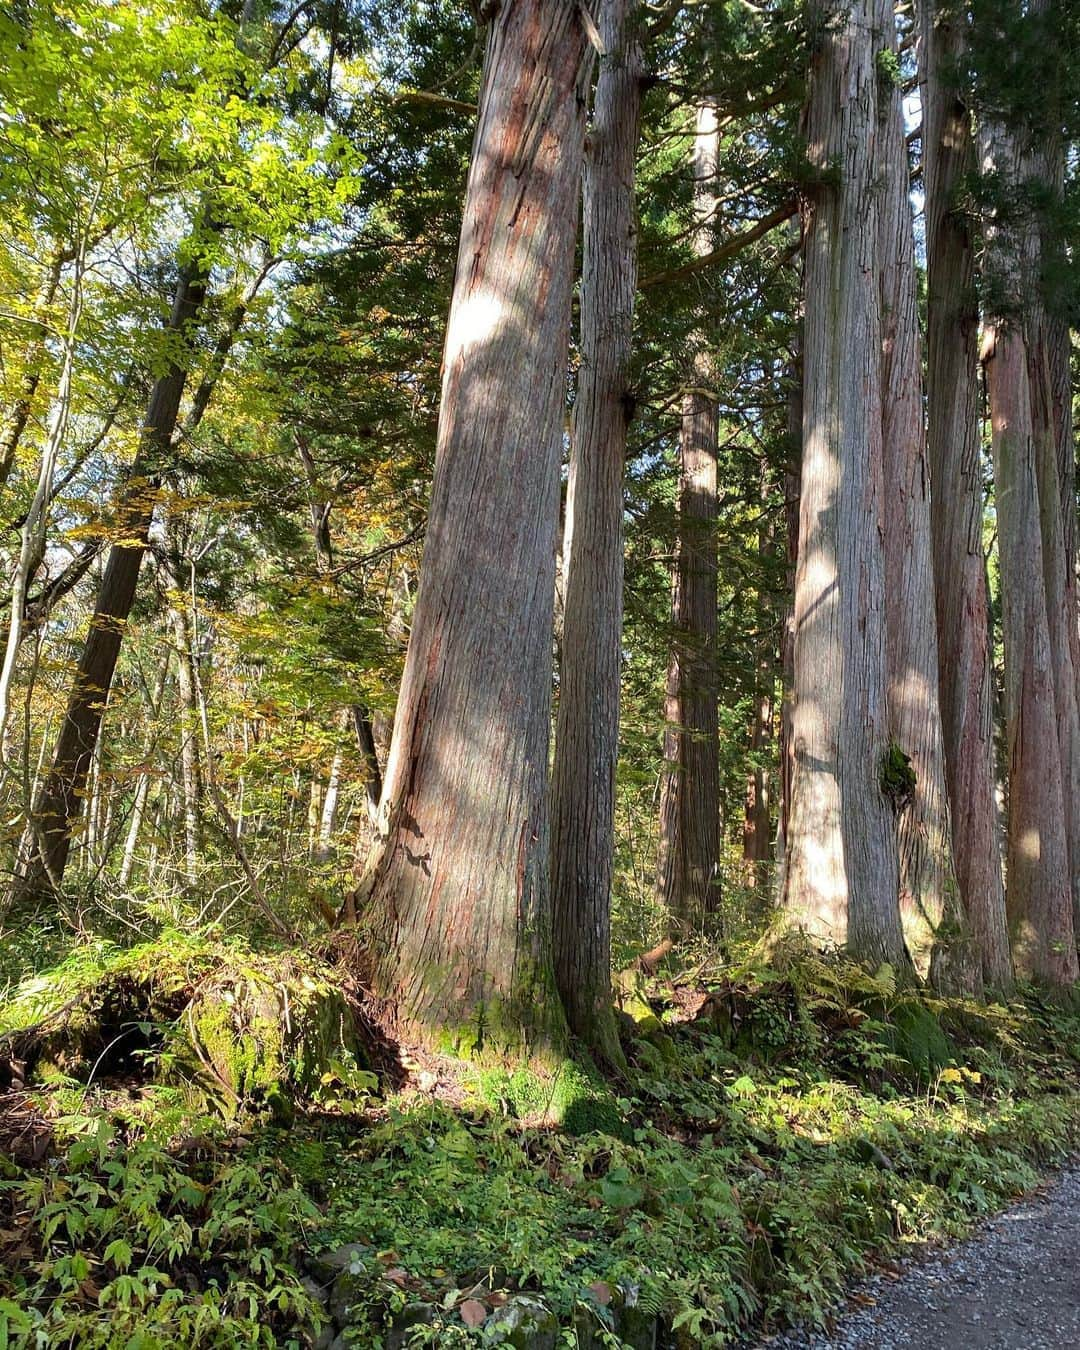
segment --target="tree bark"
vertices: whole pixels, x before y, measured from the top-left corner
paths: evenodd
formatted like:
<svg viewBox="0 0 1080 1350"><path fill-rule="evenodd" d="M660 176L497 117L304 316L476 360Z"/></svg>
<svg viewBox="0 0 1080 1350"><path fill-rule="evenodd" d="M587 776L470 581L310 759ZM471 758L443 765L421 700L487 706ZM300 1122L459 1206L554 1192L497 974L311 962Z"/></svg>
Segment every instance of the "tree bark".
<svg viewBox="0 0 1080 1350"><path fill-rule="evenodd" d="M614 840L615 774L618 750L623 598L624 471L631 400L629 378L636 283L635 161L640 117L643 65L636 29L636 0L604 0L597 17L603 50L585 161L581 310L581 363L571 436L572 528L567 531L562 657L552 791L552 876L555 976L571 1030L609 1063L622 1063L612 1004L610 978L610 914Z"/></svg>
<svg viewBox="0 0 1080 1350"><path fill-rule="evenodd" d="M978 379L978 310L972 218L958 198L975 159L970 116L954 80L965 50L964 19L933 0L920 0L920 76L922 89L926 244L928 259L927 389L932 531L939 654L939 687L954 857L959 890L987 987L1006 991L1012 981L1001 859L993 723L992 625L983 541L984 510Z"/></svg>
<svg viewBox="0 0 1080 1350"><path fill-rule="evenodd" d="M656 894L676 928L698 927L719 902L718 869L720 847L717 640L717 409L715 400L701 390L712 382L713 372L703 333L693 372L695 388L684 395L679 445L680 465L676 558L673 582L673 635L665 688L664 771L661 788ZM714 211L719 140L716 109L709 104L698 109L693 166L697 226L694 250L704 256L710 249L709 221Z"/></svg>
<svg viewBox="0 0 1080 1350"><path fill-rule="evenodd" d="M128 487L120 514L121 541L111 547L53 759L52 767L35 808L34 845L23 877L15 879L15 892L21 896L60 889L69 853L71 834L79 815L83 788L94 752L120 649L124 628L132 606L153 512L156 474L171 445L187 373L187 361L174 360L153 386L146 412L134 478ZM196 318L205 294L205 278L194 268L182 269L167 326L170 332L183 333Z"/></svg>
<svg viewBox="0 0 1080 1350"><path fill-rule="evenodd" d="M407 1024L477 1053L544 1056L560 1051L566 1028L552 972L547 800L555 541L578 190L582 165L587 41L580 8L573 0L522 0L500 8L491 22L444 358L436 463L423 566L381 804L381 833L357 892L371 984Z"/></svg>
<svg viewBox="0 0 1080 1350"><path fill-rule="evenodd" d="M152 729L143 740L143 764L136 786L120 869L117 880L122 888L129 884L134 867L138 840L146 810L151 778L146 762L153 750L155 735ZM167 649L152 691L148 711L151 724L157 721L166 688L170 662L170 654Z"/></svg>
<svg viewBox="0 0 1080 1350"><path fill-rule="evenodd" d="M189 884L196 884L200 849L203 789L199 750L199 723L191 632L182 592L169 608L169 619L177 656L177 689L179 697L179 726L185 866L185 874ZM177 573L171 573L170 579L174 588L180 592Z"/></svg>
<svg viewBox="0 0 1080 1350"><path fill-rule="evenodd" d="M1025 325L1021 269L1024 253L1023 229L997 218L988 222L988 267L1010 316L988 314L982 352L990 402L1002 592L1006 730L1008 758L1007 904L1017 966L1024 974L1054 986L1067 986L1078 978L1065 797L1058 734L1054 656L1046 590L1046 574L1040 511L1040 469L1045 464L1046 438L1038 435L1031 377L1030 311ZM983 160L1003 184L1015 189L1023 174L1023 158L1013 134L999 122L985 120Z"/></svg>
<svg viewBox="0 0 1080 1350"><path fill-rule="evenodd" d="M1022 168L1033 202L1047 196L1049 203L1025 222L1023 267L1028 308L1025 325L1039 495L1041 540L1065 818L1075 935L1080 941L1080 644L1077 631L1075 462L1076 450L1072 435L1069 324L1053 280L1067 271L1068 261L1055 218L1062 210L1065 184L1065 152L1060 131L1061 100L1059 58L1050 55L1046 99L1049 113L1045 127L1024 156ZM1035 0L1029 20L1049 21L1053 33L1056 8L1052 0Z"/></svg>
<svg viewBox="0 0 1080 1350"><path fill-rule="evenodd" d="M900 874L900 910L906 944L919 975L943 993L975 993L981 984L981 974L961 903L954 861L946 779L944 734L941 715L931 520L931 486L927 452L909 168L899 77L879 97L879 135L886 175L880 226L881 265L883 459L885 479L885 580L888 674L888 724L892 747L907 756L914 779L907 800L897 804L897 833ZM893 55L899 52L891 0L884 0L878 12Z"/></svg>
<svg viewBox="0 0 1080 1350"><path fill-rule="evenodd" d="M808 107L808 153L820 174L806 218L804 352L804 450L795 595L794 705L793 720L795 763L784 901L788 922L818 941L846 946L860 960L891 963L902 975L908 966L898 907L898 860L892 809L882 789L882 771L888 748L881 380L881 316L877 282L880 200L875 133L879 89L874 0L858 0L848 9L828 0L815 8L817 34Z"/></svg>
<svg viewBox="0 0 1080 1350"><path fill-rule="evenodd" d="M25 347L23 358L24 368L17 397L4 417L3 429L0 433L0 487L5 485L13 467L19 444L29 418L47 360L47 348L45 339L47 320L57 292L64 264L73 260L74 254L57 248L50 257L34 308L32 322L39 331Z"/></svg>
<svg viewBox="0 0 1080 1350"><path fill-rule="evenodd" d="M794 647L795 629L793 599L785 611L781 639L782 700L779 723L779 792L776 848L777 870L775 895L782 898L785 888L787 841L790 833L791 793L794 774ZM801 318L795 335L793 359L787 373L787 451L784 470L784 511L786 546L786 573L788 593L794 597L797 564L800 509L803 413L802 387Z"/></svg>

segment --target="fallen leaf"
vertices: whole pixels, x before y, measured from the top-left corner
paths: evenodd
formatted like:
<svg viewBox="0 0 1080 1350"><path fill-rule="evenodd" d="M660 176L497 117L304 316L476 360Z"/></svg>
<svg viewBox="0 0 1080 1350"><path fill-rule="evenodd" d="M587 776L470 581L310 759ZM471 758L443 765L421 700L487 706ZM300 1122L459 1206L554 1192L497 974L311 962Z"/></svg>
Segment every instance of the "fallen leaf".
<svg viewBox="0 0 1080 1350"><path fill-rule="evenodd" d="M474 1299L468 1299L461 1306L460 1311L462 1319L466 1325L472 1328L481 1326L487 1318L487 1310L483 1304Z"/></svg>
<svg viewBox="0 0 1080 1350"><path fill-rule="evenodd" d="M606 1282L598 1281L589 1285L589 1288L598 1304L602 1306L607 1306L612 1301L612 1291L610 1287Z"/></svg>

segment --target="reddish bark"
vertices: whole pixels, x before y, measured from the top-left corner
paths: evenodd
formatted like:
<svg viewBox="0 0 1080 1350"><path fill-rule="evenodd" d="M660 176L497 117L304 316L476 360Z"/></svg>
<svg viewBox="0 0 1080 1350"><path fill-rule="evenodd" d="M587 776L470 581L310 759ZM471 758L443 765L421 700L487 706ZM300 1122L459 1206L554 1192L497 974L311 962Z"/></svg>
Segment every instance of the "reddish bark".
<svg viewBox="0 0 1080 1350"><path fill-rule="evenodd" d="M423 567L385 777L380 833L357 895L373 987L406 1023L480 1053L542 1053L560 1047L565 1025L552 976L547 801L555 540L577 204L583 153L587 44L580 9L572 0L522 0L500 8L491 24L445 350L437 451Z"/></svg>

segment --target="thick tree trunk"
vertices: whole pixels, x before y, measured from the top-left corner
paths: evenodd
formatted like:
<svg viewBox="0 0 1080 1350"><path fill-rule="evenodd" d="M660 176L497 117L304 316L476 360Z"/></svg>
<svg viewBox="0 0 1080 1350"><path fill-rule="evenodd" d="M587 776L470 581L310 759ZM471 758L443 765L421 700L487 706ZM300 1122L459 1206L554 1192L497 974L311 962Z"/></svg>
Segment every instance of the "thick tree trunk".
<svg viewBox="0 0 1080 1350"><path fill-rule="evenodd" d="M719 901L717 872L720 852L717 639L717 406L705 390L713 378L712 364L703 333L693 372L694 388L684 395L681 426L677 540L673 590L673 635L665 691L664 775L661 787L657 895L677 928L698 927ZM694 247L700 256L710 252L710 222L717 194L718 127L715 107L703 105L698 111L693 168L698 225Z"/></svg>
<svg viewBox="0 0 1080 1350"><path fill-rule="evenodd" d="M139 574L153 512L155 477L172 441L187 373L186 361L174 360L152 389L143 426L142 443L135 463L139 472L129 488L120 513L119 529L123 539L110 549L87 639L76 672L66 714L59 734L51 770L34 811L34 846L25 873L14 885L18 894L39 893L60 888L69 853L71 832L79 816L82 791L95 748ZM190 267L181 273L168 323L168 331L182 333L198 314L205 292L204 278Z"/></svg>
<svg viewBox="0 0 1080 1350"><path fill-rule="evenodd" d="M552 877L555 976L572 1031L610 1063L621 1063L610 988L610 912L613 863L615 773L618 749L623 583L624 468L631 401L629 377L636 282L635 163L640 113L643 66L635 29L636 0L604 0L597 17L603 49L586 156L583 222L584 243L581 300L581 363L571 436L572 528L567 531L569 551L564 550L565 592L560 689L552 789Z"/></svg>
<svg viewBox="0 0 1080 1350"><path fill-rule="evenodd" d="M1054 658L1047 602L1045 564L1040 515L1039 476L1042 458L1030 377L1029 350L1022 321L990 315L982 348L991 410L1003 614L1006 732L1008 757L1007 906L1018 970L1053 986L1070 985L1078 976L1071 893L1066 807L1058 735ZM991 220L988 230L988 267L1012 314L1021 312L1023 240L1016 230ZM1013 137L1001 124L986 121L984 161L1006 186L1019 184L1023 160Z"/></svg>
<svg viewBox="0 0 1080 1350"><path fill-rule="evenodd" d="M892 747L908 758L914 779L906 801L897 804L897 832L900 872L900 910L906 944L918 973L942 992L975 993L982 978L961 903L953 856L940 699L931 520L931 486L927 453L909 168L899 79L879 97L879 139L886 172L880 228L883 448L885 483L885 580L888 674L888 724ZM878 12L893 54L898 53L892 0L884 0Z"/></svg>
<svg viewBox="0 0 1080 1350"><path fill-rule="evenodd" d="M542 1055L560 1050L565 1026L552 973L547 800L555 541L577 205L583 154L587 45L581 9L573 0L522 0L500 8L491 23L443 366L442 402L424 561L386 773L379 840L357 891L372 986L406 1022L475 1052Z"/></svg>
<svg viewBox="0 0 1080 1350"><path fill-rule="evenodd" d="M927 387L932 528L939 655L939 687L954 854L959 891L988 988L1008 989L1012 978L1001 863L993 726L992 626L983 542L984 512L978 382L978 307L975 284L972 220L958 199L974 159L970 114L951 80L963 57L964 20L932 0L921 0L920 10L926 240L928 260Z"/></svg>
<svg viewBox="0 0 1080 1350"><path fill-rule="evenodd" d="M1075 446L1072 441L1069 333L1056 296L1047 293L1043 280L1068 266L1062 250L1045 219L1031 221L1025 233L1026 294L1031 297L1025 326L1039 496L1041 541L1054 688L1074 928L1080 940L1080 670L1077 665L1075 542L1075 508L1067 499L1075 482ZM1050 136L1026 158L1025 172L1035 199L1040 192L1050 192L1053 203L1060 204L1064 188L1064 155L1059 136ZM1073 485L1061 483L1063 466L1072 465Z"/></svg>
<svg viewBox="0 0 1080 1350"><path fill-rule="evenodd" d="M795 595L794 714L795 765L784 899L789 923L819 941L847 946L861 960L890 962L903 973L908 964L899 915L897 853L893 812L881 785L888 748L881 380L881 321L878 288L879 154L875 136L879 92L874 0L859 0L848 9L830 1L814 10L820 25L809 99L808 152L821 174L806 221L804 352L804 450Z"/></svg>

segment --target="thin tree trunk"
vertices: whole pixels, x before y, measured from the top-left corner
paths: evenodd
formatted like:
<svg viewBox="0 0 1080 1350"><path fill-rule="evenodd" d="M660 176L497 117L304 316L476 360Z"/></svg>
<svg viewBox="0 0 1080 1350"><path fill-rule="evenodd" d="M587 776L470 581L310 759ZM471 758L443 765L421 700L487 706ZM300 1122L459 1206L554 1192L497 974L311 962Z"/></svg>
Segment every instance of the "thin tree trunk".
<svg viewBox="0 0 1080 1350"><path fill-rule="evenodd" d="M332 842L336 827L336 820L340 794L343 755L340 746L335 751L332 761L325 794L319 819L316 843L312 859L318 863L326 863L333 859L334 851Z"/></svg>
<svg viewBox="0 0 1080 1350"><path fill-rule="evenodd" d="M317 568L320 574L333 580L334 553L330 522L333 501L320 484L317 466L304 439L297 435L296 446L308 480L309 494L309 508ZM370 824L375 825L382 789L382 777L376 750L370 710L358 703L349 708L348 715L352 718L363 768L363 783Z"/></svg>
<svg viewBox="0 0 1080 1350"><path fill-rule="evenodd" d="M151 779L147 762L154 746L154 733L152 729L145 736L143 744L143 765L136 786L118 879L119 886L125 887L129 884L134 867L137 847L148 800ZM167 682L171 655L166 650L151 696L149 712L152 725L159 716Z"/></svg>
<svg viewBox="0 0 1080 1350"><path fill-rule="evenodd" d="M785 612L781 639L782 699L779 730L779 773L780 783L776 847L777 870L775 894L780 898L784 894L788 837L790 832L791 792L794 775L794 646L795 628L793 601ZM794 358L788 371L787 422L787 450L784 473L784 509L788 592L793 598L797 563L800 508L803 410L802 399L801 320L795 339Z"/></svg>
<svg viewBox="0 0 1080 1350"><path fill-rule="evenodd" d="M1024 324L989 314L982 352L991 412L1003 612L1006 731L1008 756L1007 905L1018 970L1053 986L1067 986L1078 978L1070 876L1066 810L1058 736L1054 658L1048 614L1039 489L1040 451ZM1025 245L1017 230L993 219L988 226L988 269L1013 312L1023 312L1020 267ZM984 161L1002 184L1015 188L1022 178L1022 157L1012 133L989 119L982 124L985 140Z"/></svg>
<svg viewBox="0 0 1080 1350"><path fill-rule="evenodd" d="M47 358L47 349L45 338L47 320L57 292L64 264L73 260L73 255L59 249L50 257L39 294L35 303L32 321L39 333L27 344L24 353L24 369L17 398L6 415L0 437L0 486L5 485L10 475L21 438L31 413Z"/></svg>
<svg viewBox="0 0 1080 1350"><path fill-rule="evenodd" d="M631 404L629 377L636 282L635 161L640 119L643 67L636 29L636 0L604 0L597 18L603 50L586 153L583 222L584 245L581 302L581 367L571 435L572 524L564 547L565 597L559 703L552 789L552 875L555 976L572 1032L610 1063L622 1063L610 988L610 909L613 866L615 774L618 750L623 584L624 471Z"/></svg>
<svg viewBox="0 0 1080 1350"><path fill-rule="evenodd" d="M940 699L931 519L931 491L925 423L909 167L899 78L879 99L879 136L886 168L880 227L881 264L883 458L885 479L885 582L888 672L888 724L893 752L907 756L914 781L897 811L901 916L906 944L918 973L944 993L975 993L981 984L981 973L961 904L953 856ZM893 54L899 53L891 0L883 0L878 11Z"/></svg>
<svg viewBox="0 0 1080 1350"><path fill-rule="evenodd" d="M902 975L908 966L898 907L898 863L893 816L881 782L888 747L884 580L880 301L877 284L880 201L875 130L879 92L874 0L858 0L848 9L830 0L815 8L818 38L811 78L808 118L808 156L821 173L806 220L804 351L804 450L795 595L794 705L793 720L795 763L784 902L789 922L816 940L848 947L860 960L891 963Z"/></svg>
<svg viewBox="0 0 1080 1350"><path fill-rule="evenodd" d="M748 885L754 889L760 902L768 871L767 865L772 857L771 817L773 792L768 760L774 734L775 662L777 654L775 638L775 600L769 589L761 588L755 600L758 653L755 663L755 684L752 703L749 742L752 764L747 776L743 829L743 855ZM760 492L762 511L757 538L758 554L763 561L773 556L777 546L777 530L767 515L765 506L771 491L771 471L763 461L760 474Z"/></svg>
<svg viewBox="0 0 1080 1350"><path fill-rule="evenodd" d="M360 705L352 705L349 710L358 747L364 767L363 774L363 783L369 820L373 826L377 825L383 788L383 782L378 759L373 727L366 710Z"/></svg>
<svg viewBox="0 0 1080 1350"><path fill-rule="evenodd" d="M680 473L678 507L678 535L673 590L673 636L665 689L664 773L661 787L657 895L676 927L696 927L718 906L719 820L719 740L717 654L717 406L703 390L713 380L712 358L702 349L694 361L695 388L684 396L680 434ZM698 110L693 167L698 225L693 245L700 256L710 252L710 237L706 224L714 214L719 140L716 108L704 105Z"/></svg>
<svg viewBox="0 0 1080 1350"><path fill-rule="evenodd" d="M38 842L24 876L15 882L18 893L37 893L60 889L69 852L71 829L78 816L80 797L97 741L120 650L124 628L132 606L154 508L156 477L171 445L187 373L187 359L172 361L168 370L156 380L148 404L136 466L136 475L127 489L119 518L123 541L111 547L53 759L52 768L35 809ZM205 280L196 269L184 268L178 281L167 327L170 332L183 333L197 316L205 294Z"/></svg>
<svg viewBox="0 0 1080 1350"><path fill-rule="evenodd" d="M48 510L55 468L66 434L71 412L76 332L81 314L82 259L81 254L72 284L72 295L63 342L63 355L60 377L39 466L35 492L20 529L19 549L11 585L11 606L5 651L0 673L0 743L5 739L10 711L11 695L25 623L28 591L36 566L44 555Z"/></svg>
<svg viewBox="0 0 1080 1350"><path fill-rule="evenodd" d="M189 884L194 885L197 879L201 843L200 834L203 795L199 748L199 722L191 632L182 592L171 605L168 616L177 657L177 689L179 697L179 726L184 840L185 873ZM170 572L170 579L175 590L180 591L179 579L175 572Z"/></svg>
<svg viewBox="0 0 1080 1350"><path fill-rule="evenodd" d="M954 857L959 890L988 988L1007 990L1012 978L1002 873L993 727L992 626L983 542L984 509L978 383L978 323L972 221L958 198L974 160L970 113L953 81L965 50L964 19L935 0L920 0L926 248L928 257L927 383L932 532L939 653L939 687Z"/></svg>
<svg viewBox="0 0 1080 1350"><path fill-rule="evenodd" d="M381 834L358 892L373 987L409 1022L481 1052L546 1053L561 1046L565 1022L553 990L547 803L555 546L566 364L588 66L582 9L572 0L519 0L501 7L491 23L446 345L436 462L424 560L386 774Z"/></svg>

